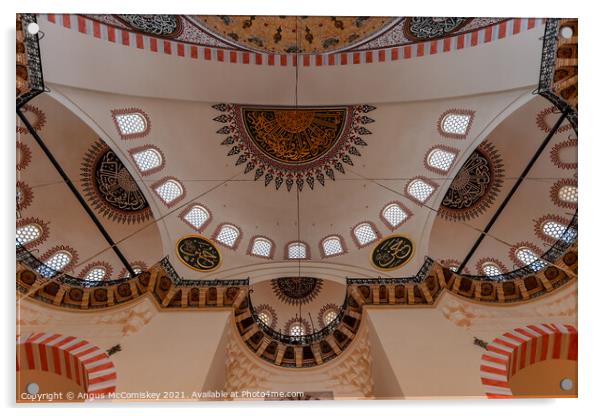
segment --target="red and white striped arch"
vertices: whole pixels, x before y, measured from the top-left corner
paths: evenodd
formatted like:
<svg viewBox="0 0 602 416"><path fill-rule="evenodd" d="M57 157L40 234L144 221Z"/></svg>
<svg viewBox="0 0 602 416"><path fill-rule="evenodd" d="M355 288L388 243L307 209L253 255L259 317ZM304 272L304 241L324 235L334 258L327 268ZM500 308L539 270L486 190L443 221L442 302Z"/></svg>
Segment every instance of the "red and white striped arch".
<svg viewBox="0 0 602 416"><path fill-rule="evenodd" d="M76 337L59 334L40 333L17 335L17 371L24 370L37 370L54 373L69 378L84 388L84 391L92 396L116 392L116 384L117 374L113 363L106 352L86 341Z"/></svg>
<svg viewBox="0 0 602 416"><path fill-rule="evenodd" d="M577 360L578 352L578 333L576 328L571 325L561 324L536 324L514 329L497 338L488 345L487 352L482 355L480 371L481 379L487 398L510 398L514 397L508 382L511 377L522 369L537 362L556 359Z"/></svg>

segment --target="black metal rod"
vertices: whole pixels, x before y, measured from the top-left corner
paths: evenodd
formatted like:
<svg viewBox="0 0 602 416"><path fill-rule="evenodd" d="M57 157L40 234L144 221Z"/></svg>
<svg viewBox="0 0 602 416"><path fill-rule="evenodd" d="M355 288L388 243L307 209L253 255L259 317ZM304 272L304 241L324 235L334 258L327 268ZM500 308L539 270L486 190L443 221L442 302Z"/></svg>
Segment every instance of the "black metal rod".
<svg viewBox="0 0 602 416"><path fill-rule="evenodd" d="M458 273L461 273L464 268L476 251L487 234L493 226L525 178L560 126L567 116L567 111L564 111L547 135L511 189L490 220L461 264L458 268Z"/></svg>
<svg viewBox="0 0 602 416"><path fill-rule="evenodd" d="M59 163L54 157L42 139L37 133L29 121L24 115L18 107L17 114L23 122L42 150L46 155L59 174L96 226L130 274L133 278L135 274L131 266L121 251L110 236L102 224L88 205L77 189Z"/></svg>

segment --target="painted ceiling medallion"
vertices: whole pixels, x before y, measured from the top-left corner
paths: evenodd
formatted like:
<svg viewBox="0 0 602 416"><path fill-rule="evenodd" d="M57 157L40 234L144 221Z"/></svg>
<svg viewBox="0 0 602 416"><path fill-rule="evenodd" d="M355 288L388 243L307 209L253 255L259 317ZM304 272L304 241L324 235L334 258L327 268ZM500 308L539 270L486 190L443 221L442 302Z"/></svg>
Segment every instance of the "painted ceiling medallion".
<svg viewBox="0 0 602 416"><path fill-rule="evenodd" d="M371 256L371 261L374 267L378 269L390 271L401 267L408 263L412 258L414 254L414 247L412 241L407 237L400 235L391 235L380 242L373 250Z"/></svg>
<svg viewBox="0 0 602 416"><path fill-rule="evenodd" d="M181 16L171 15L160 15L150 14L146 15L130 14L121 14L119 15L114 15L117 19L136 31L156 36L172 38L178 37L182 32L183 28Z"/></svg>
<svg viewBox="0 0 602 416"><path fill-rule="evenodd" d="M212 107L223 113L213 120L226 124L216 132L227 136L220 144L231 146L228 156L237 156L236 165L246 164L244 173L254 172L254 179L258 180L263 176L266 187L273 181L277 190L284 182L289 192L295 183L301 192L305 183L313 190L316 179L323 187L326 176L335 181L335 170L342 174L346 173L343 164L353 166L351 155L361 157L358 147L367 146L366 141L360 136L372 134L364 125L375 122L364 114L372 111L376 108L369 105L347 106L327 108L321 107L317 108L303 107L298 108L284 107L271 108L243 106L232 104L217 104Z"/></svg>
<svg viewBox="0 0 602 416"><path fill-rule="evenodd" d="M395 24L399 19L388 17L339 17L317 16L194 16L193 19L205 29L223 41L234 44L245 49L273 53L322 53L349 49L377 36Z"/></svg>
<svg viewBox="0 0 602 416"><path fill-rule="evenodd" d="M417 41L424 41L448 36L460 30L472 20L471 18L457 17L409 17L404 20L404 34L410 39Z"/></svg>
<svg viewBox="0 0 602 416"><path fill-rule="evenodd" d="M208 272L217 269L221 264L221 256L218 250L212 242L198 235L192 235L181 238L176 245L176 251L179 259L186 265L196 271L203 272Z"/></svg>
<svg viewBox="0 0 602 416"><path fill-rule="evenodd" d="M285 277L271 280L272 288L278 299L287 304L296 305L305 304L309 303L317 297L322 287L322 280L320 279L309 277Z"/></svg>
<svg viewBox="0 0 602 416"><path fill-rule="evenodd" d="M134 179L115 153L104 142L96 141L85 155L81 170L82 185L84 193L94 208L107 218L122 223L135 223L145 221L153 217L149 205Z"/></svg>
<svg viewBox="0 0 602 416"><path fill-rule="evenodd" d="M491 206L498 194L503 180L504 172L502 160L496 148L490 142L483 142L469 157L455 177L445 195L438 212L439 216L445 219L455 221L467 221L480 215Z"/></svg>

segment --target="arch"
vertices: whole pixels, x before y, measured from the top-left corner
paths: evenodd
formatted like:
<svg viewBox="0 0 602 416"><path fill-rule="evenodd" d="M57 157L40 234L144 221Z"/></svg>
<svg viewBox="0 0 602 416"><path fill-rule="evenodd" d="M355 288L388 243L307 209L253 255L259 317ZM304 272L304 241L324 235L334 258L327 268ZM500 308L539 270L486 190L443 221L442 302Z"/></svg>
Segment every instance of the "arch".
<svg viewBox="0 0 602 416"><path fill-rule="evenodd" d="M487 351L481 358L480 375L485 394L489 398L510 398L514 397L508 382L512 376L529 365L546 360L563 359L577 361L578 355L578 333L576 328L570 324L539 324L518 328L505 333L488 344Z"/></svg>
<svg viewBox="0 0 602 416"><path fill-rule="evenodd" d="M88 264L79 274L79 278L94 281L110 280L113 270L112 266L108 262L102 261L97 261ZM99 273L94 270L104 269L104 273L101 278L98 279ZM90 272L92 274L89 278Z"/></svg>
<svg viewBox="0 0 602 416"><path fill-rule="evenodd" d="M495 258L490 257L486 257L479 260L476 266L477 270L477 273L488 276L495 276L501 274L508 273L508 270L501 261ZM492 274L491 271L494 267L500 272L498 273Z"/></svg>
<svg viewBox="0 0 602 416"><path fill-rule="evenodd" d="M39 267L38 272L48 277L47 275L53 276L57 271L66 272L72 269L78 260L78 255L76 250L69 246L59 245L52 248L40 257L40 261L45 264ZM56 269L51 265L46 264L48 262L52 262L54 257L58 259L56 263L62 267ZM68 257L68 261L64 261L66 255ZM57 255L62 257L57 258Z"/></svg>
<svg viewBox="0 0 602 416"><path fill-rule="evenodd" d="M576 179L565 178L558 181L550 188L550 198L554 204L562 208L577 209L578 205L578 183Z"/></svg>
<svg viewBox="0 0 602 416"><path fill-rule="evenodd" d="M85 392L91 395L100 395L116 392L117 373L114 365L108 354L96 346L85 340L72 336L39 332L40 333L22 334L17 336L17 372L24 370L39 370L65 376L84 388Z"/></svg>
<svg viewBox="0 0 602 416"><path fill-rule="evenodd" d="M18 242L26 248L30 249L41 244L47 240L49 236L49 229L48 224L36 217L27 217L17 221L16 228L16 238ZM24 240L19 241L20 230L22 230L21 234L28 235L30 239L26 241ZM36 227L28 231L25 227Z"/></svg>

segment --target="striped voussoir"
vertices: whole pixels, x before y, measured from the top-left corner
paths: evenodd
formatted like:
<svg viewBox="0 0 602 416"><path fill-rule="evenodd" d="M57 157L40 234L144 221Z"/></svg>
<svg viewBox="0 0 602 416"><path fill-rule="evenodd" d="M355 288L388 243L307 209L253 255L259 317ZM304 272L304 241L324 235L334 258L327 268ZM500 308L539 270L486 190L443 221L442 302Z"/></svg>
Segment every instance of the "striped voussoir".
<svg viewBox="0 0 602 416"><path fill-rule="evenodd" d="M505 333L490 343L487 348L487 352L482 355L480 371L481 378L485 393L488 398L510 398L514 397L508 383L510 378L522 369L537 362L555 359L577 360L578 351L577 347L578 339L578 332L574 326L563 324L537 324L515 329Z"/></svg>
<svg viewBox="0 0 602 416"><path fill-rule="evenodd" d="M115 367L106 352L86 341L73 336L59 334L37 333L17 335L17 371L24 370L37 370L54 373L69 378L84 388L85 392L91 396L112 393L116 391L116 382L117 376Z"/></svg>

